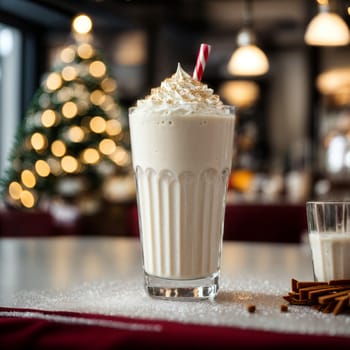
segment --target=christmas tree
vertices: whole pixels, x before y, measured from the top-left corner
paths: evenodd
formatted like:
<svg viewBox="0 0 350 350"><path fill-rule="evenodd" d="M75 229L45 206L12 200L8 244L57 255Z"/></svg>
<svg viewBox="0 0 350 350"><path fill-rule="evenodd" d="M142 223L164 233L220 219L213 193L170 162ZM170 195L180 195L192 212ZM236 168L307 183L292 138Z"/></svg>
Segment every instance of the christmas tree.
<svg viewBox="0 0 350 350"><path fill-rule="evenodd" d="M4 202L11 206L21 208L34 208L57 197L73 200L78 200L89 194L96 198L103 196L103 187L116 177L130 176L131 172L130 150L125 112L118 102L116 95L117 84L100 52L93 45L89 30L74 32L73 41L62 49L52 70L43 77L41 85L36 92L24 119L19 128L10 156L10 165L2 181Z"/></svg>

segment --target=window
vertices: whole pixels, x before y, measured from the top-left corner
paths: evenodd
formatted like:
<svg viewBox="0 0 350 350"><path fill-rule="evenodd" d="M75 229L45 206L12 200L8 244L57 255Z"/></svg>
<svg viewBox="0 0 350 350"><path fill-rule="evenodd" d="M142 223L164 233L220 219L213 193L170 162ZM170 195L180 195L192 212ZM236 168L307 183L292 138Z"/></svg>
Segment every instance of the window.
<svg viewBox="0 0 350 350"><path fill-rule="evenodd" d="M21 108L21 89L20 85L21 69L21 54L22 40L20 31L16 29L0 23L0 177L3 176L6 166L8 160L9 152L11 148L20 118Z"/></svg>

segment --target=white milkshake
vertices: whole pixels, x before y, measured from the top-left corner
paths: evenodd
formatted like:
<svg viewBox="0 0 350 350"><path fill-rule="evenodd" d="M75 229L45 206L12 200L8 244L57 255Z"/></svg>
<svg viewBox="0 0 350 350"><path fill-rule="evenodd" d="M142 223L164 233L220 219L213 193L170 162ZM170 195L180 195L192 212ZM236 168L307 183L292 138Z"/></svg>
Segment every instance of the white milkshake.
<svg viewBox="0 0 350 350"><path fill-rule="evenodd" d="M153 296L164 297L197 298L213 296L217 293L221 258L221 252L227 183L232 162L234 124L235 119L232 109L224 105L208 86L193 79L179 66L176 73L171 77L163 81L160 87L152 90L150 95L138 102L136 107L130 109L130 127L133 163L137 182L138 204L146 289Z"/></svg>
<svg viewBox="0 0 350 350"><path fill-rule="evenodd" d="M329 281L335 279L350 279L350 232L341 233L331 232L309 232L309 238L312 255L315 278L318 281Z"/></svg>

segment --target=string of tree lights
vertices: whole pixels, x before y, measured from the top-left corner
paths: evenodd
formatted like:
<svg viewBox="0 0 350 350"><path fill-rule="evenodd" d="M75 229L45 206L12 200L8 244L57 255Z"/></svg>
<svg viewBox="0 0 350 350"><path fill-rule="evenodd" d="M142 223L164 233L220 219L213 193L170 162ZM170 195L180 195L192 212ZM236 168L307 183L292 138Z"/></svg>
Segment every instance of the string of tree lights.
<svg viewBox="0 0 350 350"><path fill-rule="evenodd" d="M106 185L106 179L121 176L131 176L131 159L126 118L116 96L117 82L110 74L107 66L101 54L92 44L92 37L90 33L92 25L91 20L86 15L80 15L73 20L73 41L61 50L54 68L43 77L41 85L37 91L23 121L18 130L10 157L10 165L2 182L5 203L11 206L25 208L37 207L41 201L55 196L70 197L78 197L87 192L101 191L101 186Z"/></svg>

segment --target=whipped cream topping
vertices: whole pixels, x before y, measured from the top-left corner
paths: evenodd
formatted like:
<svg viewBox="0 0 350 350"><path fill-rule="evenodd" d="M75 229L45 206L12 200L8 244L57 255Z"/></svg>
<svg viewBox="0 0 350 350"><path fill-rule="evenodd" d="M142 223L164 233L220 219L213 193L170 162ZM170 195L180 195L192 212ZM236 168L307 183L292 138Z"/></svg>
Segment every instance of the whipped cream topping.
<svg viewBox="0 0 350 350"><path fill-rule="evenodd" d="M137 101L135 110L146 114L158 112L167 115L173 114L177 112L185 114L199 113L212 114L210 113L223 114L227 114L227 110L218 95L214 94L213 90L201 82L192 78L189 74L184 71L179 63L175 74L163 81L159 87L152 89L150 94L143 99Z"/></svg>

